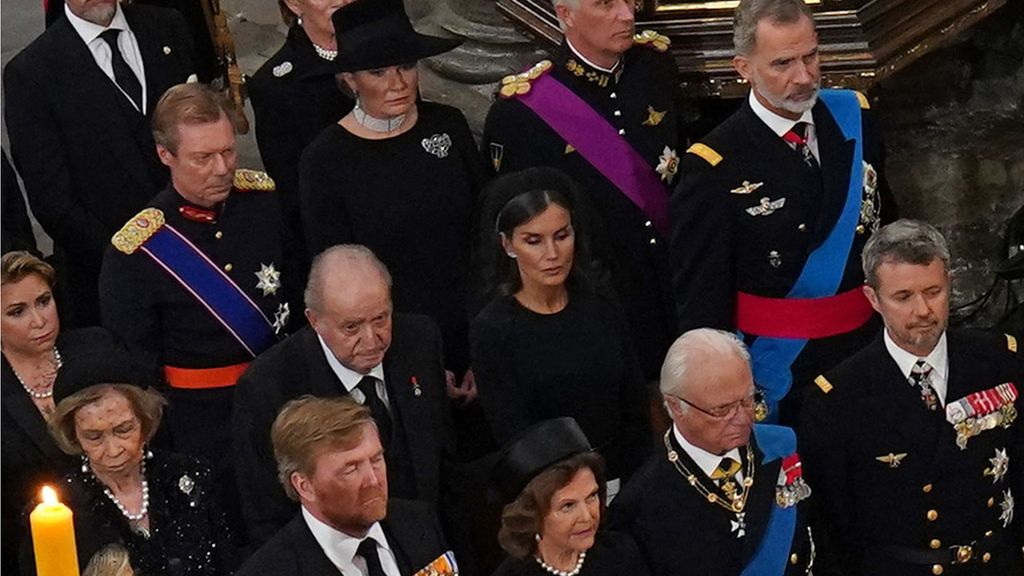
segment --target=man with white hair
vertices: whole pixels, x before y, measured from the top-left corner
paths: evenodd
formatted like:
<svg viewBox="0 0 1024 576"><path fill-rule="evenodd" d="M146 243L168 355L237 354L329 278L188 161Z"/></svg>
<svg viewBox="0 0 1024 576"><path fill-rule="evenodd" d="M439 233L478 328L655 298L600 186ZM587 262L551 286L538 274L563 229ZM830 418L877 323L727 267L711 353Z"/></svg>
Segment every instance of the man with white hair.
<svg viewBox="0 0 1024 576"><path fill-rule="evenodd" d="M623 306L646 379L653 380L674 334L667 257L669 189L677 180L678 146L685 141L676 109L680 93L675 60L669 55L669 39L650 30L635 34L635 0L553 0L565 40L549 60L543 60L525 73L506 77L486 118L484 141L496 174L508 173L535 166L550 166L562 170L578 183L598 216L594 232L595 255L606 265Z"/></svg>
<svg viewBox="0 0 1024 576"><path fill-rule="evenodd" d="M842 90L820 90L819 46L813 17L803 0L742 0L736 10L734 24L735 68L752 89L738 111L701 141L691 146L681 160L680 181L671 201L672 239L670 258L680 332L701 326L740 331L750 347L755 379L764 390L773 417L784 423L794 422L802 390L786 395L792 385L809 385L815 375L831 367L865 344L879 324L860 288L863 281L858 259L864 243L879 225L895 218L895 205L883 174L883 148L871 125L867 99L860 93ZM785 397L780 412L773 409Z"/></svg>
<svg viewBox="0 0 1024 576"><path fill-rule="evenodd" d="M811 490L803 480L793 430L781 426L754 424L754 413L757 402L747 349L734 334L704 327L684 333L673 343L663 364L660 390L673 425L664 435L664 450L650 458L618 495L611 509L611 528L631 534L645 557L652 576L682 575L806 574L815 560L811 534L804 521L804 502Z"/></svg>

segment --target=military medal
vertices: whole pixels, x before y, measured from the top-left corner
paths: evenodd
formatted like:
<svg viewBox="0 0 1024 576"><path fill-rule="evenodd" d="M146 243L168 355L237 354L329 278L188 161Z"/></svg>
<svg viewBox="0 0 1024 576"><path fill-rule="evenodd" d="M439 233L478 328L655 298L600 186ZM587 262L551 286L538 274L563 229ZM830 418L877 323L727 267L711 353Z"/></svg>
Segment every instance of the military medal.
<svg viewBox="0 0 1024 576"><path fill-rule="evenodd" d="M452 144L450 137L446 132L441 134L435 134L429 138L424 138L421 143L424 149L429 153L443 159L448 156L448 152Z"/></svg>
<svg viewBox="0 0 1024 576"><path fill-rule="evenodd" d="M502 144L492 142L489 146L491 159L495 172L500 171L503 155L504 148Z"/></svg>
<svg viewBox="0 0 1024 576"><path fill-rule="evenodd" d="M1008 527L1013 518L1014 505L1014 501L1011 490L1009 488L1003 492L1003 499L1000 504L1001 512L999 519L1003 522L1004 528Z"/></svg>
<svg viewBox="0 0 1024 576"><path fill-rule="evenodd" d="M656 168L656 172L661 176L661 181L671 184L673 179L677 172L679 164L679 159L676 151L668 146L665 146L662 154L659 158L659 163Z"/></svg>
<svg viewBox="0 0 1024 576"><path fill-rule="evenodd" d="M773 201L766 197L762 197L759 202L759 204L745 209L746 212L752 216L768 216L785 206L786 197L783 197Z"/></svg>
<svg viewBox="0 0 1024 576"><path fill-rule="evenodd" d="M1002 481L1008 471L1009 463L1009 458L1004 447L1000 449L995 449L995 456L989 459L992 466L985 469L984 476L991 476L994 484Z"/></svg>
<svg viewBox="0 0 1024 576"><path fill-rule="evenodd" d="M811 495L811 489L802 477L802 464L798 454L795 453L784 458L780 470L776 490L776 503L783 508L790 508Z"/></svg>
<svg viewBox="0 0 1024 576"><path fill-rule="evenodd" d="M280 303L274 314L274 320L272 326L274 330L275 334L279 334L285 327L290 317L290 309L288 303Z"/></svg>
<svg viewBox="0 0 1024 576"><path fill-rule="evenodd" d="M880 214L881 208L880 199L877 189L877 173L870 163L863 162L863 192L862 201L859 219L859 223L856 229L858 233L862 234L869 229L872 233L876 232L880 225Z"/></svg>
<svg viewBox="0 0 1024 576"><path fill-rule="evenodd" d="M647 106L648 118L642 122L642 125L649 126L656 126L660 124L667 113L667 111L656 111L653 107Z"/></svg>
<svg viewBox="0 0 1024 576"><path fill-rule="evenodd" d="M178 483L178 487L181 492L187 495L190 495L195 485L195 481L186 474L180 477Z"/></svg>
<svg viewBox="0 0 1024 576"><path fill-rule="evenodd" d="M276 270L273 263L269 265L265 265L261 263L259 272L254 273L258 280L256 289L261 290L264 296L274 295L281 286L280 277L280 271Z"/></svg>
<svg viewBox="0 0 1024 576"><path fill-rule="evenodd" d="M973 393L946 406L946 419L953 426L957 433L956 444L962 450L966 449L969 438L999 426L1007 429L1017 417L1017 411L1013 404L1019 394L1013 382L1006 382L993 388Z"/></svg>
<svg viewBox="0 0 1024 576"><path fill-rule="evenodd" d="M779 252L775 250L771 250L768 255L768 260L771 267L776 269L780 267L782 263L781 256Z"/></svg>
<svg viewBox="0 0 1024 576"><path fill-rule="evenodd" d="M421 396L422 394L421 386L419 385L418 380L416 376L412 376L410 380L410 384L412 385L414 395L417 397Z"/></svg>
<svg viewBox="0 0 1024 576"><path fill-rule="evenodd" d="M731 532L735 533L737 538L742 538L745 534L745 530L746 526L745 521L745 512L740 512L736 514L736 520L730 521L731 527Z"/></svg>

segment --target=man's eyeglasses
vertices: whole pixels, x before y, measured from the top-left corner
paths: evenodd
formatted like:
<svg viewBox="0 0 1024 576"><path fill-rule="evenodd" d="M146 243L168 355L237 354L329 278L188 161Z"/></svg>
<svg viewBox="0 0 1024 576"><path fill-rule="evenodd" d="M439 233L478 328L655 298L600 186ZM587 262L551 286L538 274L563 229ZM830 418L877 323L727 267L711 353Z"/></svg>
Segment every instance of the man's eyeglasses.
<svg viewBox="0 0 1024 576"><path fill-rule="evenodd" d="M666 394L682 402L708 416L715 419L724 419L734 415L740 409L749 412L754 412L757 404L762 401L761 393L757 391L753 391L747 396L731 403L706 409L685 399L680 396L672 394Z"/></svg>

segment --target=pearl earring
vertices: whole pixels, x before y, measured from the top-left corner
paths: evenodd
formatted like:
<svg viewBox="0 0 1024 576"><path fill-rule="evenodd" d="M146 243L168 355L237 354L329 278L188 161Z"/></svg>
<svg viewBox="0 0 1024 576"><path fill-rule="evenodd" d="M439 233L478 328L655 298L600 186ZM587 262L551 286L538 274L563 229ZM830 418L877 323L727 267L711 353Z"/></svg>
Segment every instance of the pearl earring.
<svg viewBox="0 0 1024 576"><path fill-rule="evenodd" d="M300 14L296 16L296 24L301 27L303 24L303 18L301 14Z"/></svg>
<svg viewBox="0 0 1024 576"><path fill-rule="evenodd" d="M536 542L540 542L541 540L541 536L539 533L535 533L535 540Z"/></svg>
<svg viewBox="0 0 1024 576"><path fill-rule="evenodd" d="M506 252L507 256L512 259L516 259L517 257L517 255L515 253L511 252Z"/></svg>

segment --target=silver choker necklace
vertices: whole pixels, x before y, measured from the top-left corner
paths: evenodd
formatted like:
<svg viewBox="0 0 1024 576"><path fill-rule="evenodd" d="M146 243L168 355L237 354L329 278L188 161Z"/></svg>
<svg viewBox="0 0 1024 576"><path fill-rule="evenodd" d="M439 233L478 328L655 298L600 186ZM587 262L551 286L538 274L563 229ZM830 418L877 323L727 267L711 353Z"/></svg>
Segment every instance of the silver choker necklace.
<svg viewBox="0 0 1024 576"><path fill-rule="evenodd" d="M51 398L53 395L53 381L51 381L50 385L43 391L29 387L18 373L12 369L18 381L27 393L34 399L42 399ZM58 349L54 346L53 353L55 369L55 376L62 366L62 359Z"/></svg>
<svg viewBox="0 0 1024 576"><path fill-rule="evenodd" d="M338 54L338 50L332 50L324 48L316 44L311 42L318 56L323 59L327 61L334 61Z"/></svg>
<svg viewBox="0 0 1024 576"><path fill-rule="evenodd" d="M581 570L586 556L586 552L580 552L576 565L571 571L561 571L547 564L538 556L534 558L540 566L547 572L556 576L577 576Z"/></svg>
<svg viewBox="0 0 1024 576"><path fill-rule="evenodd" d="M388 133L393 132L401 127L406 117L406 113L389 119L382 119L374 117L365 112L360 106L358 99L352 112L357 123L374 132L383 133Z"/></svg>

